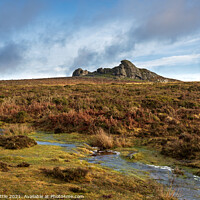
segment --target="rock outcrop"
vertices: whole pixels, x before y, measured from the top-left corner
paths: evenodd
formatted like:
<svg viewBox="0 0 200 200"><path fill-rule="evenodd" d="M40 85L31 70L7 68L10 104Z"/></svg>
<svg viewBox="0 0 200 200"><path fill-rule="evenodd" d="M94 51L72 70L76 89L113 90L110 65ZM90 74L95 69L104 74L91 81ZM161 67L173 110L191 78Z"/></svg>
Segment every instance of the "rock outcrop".
<svg viewBox="0 0 200 200"><path fill-rule="evenodd" d="M156 74L156 73L150 71L146 69L137 68L134 64L127 60L122 60L120 65L113 68L98 68L97 71L92 72L86 71L88 70L83 70L80 68L76 69L73 73L73 76L105 76L123 78L128 78L136 80L141 80L159 82L163 82L176 81L173 79L169 79Z"/></svg>
<svg viewBox="0 0 200 200"><path fill-rule="evenodd" d="M89 72L87 70L83 70L80 68L79 68L74 71L72 76L83 76L88 74Z"/></svg>

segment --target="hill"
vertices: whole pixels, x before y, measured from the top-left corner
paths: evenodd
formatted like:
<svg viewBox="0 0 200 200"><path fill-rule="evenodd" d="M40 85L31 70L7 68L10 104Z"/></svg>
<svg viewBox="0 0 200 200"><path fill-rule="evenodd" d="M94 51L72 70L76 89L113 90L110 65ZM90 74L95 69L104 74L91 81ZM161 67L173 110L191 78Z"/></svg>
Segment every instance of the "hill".
<svg viewBox="0 0 200 200"><path fill-rule="evenodd" d="M169 174L169 179L174 181L180 174L181 183L191 188L185 191L194 196L199 183L197 178L200 174L200 137L199 133L200 127L200 82L173 82L168 83L137 81L133 79L113 79L82 76L77 77L44 79L0 81L0 134L6 134L0 138L3 145L0 149L0 192L6 195L17 192L21 195L26 194L53 194L72 194L83 194L86 199L105 199L110 196L117 200L126 199L143 199L147 197L166 200L175 199L173 188L177 189L177 182L166 191L157 184L145 178L141 171L132 167L139 162L141 166L156 166L152 169L159 170L158 176L166 179L166 175L161 175L160 171L164 172L163 166L173 170ZM39 141L38 145L24 149L7 149L4 140L9 141L19 135L25 135ZM120 152L114 160L117 164L116 170L121 166L126 166L125 175L105 167L105 157L94 154L92 146L101 149L103 153ZM192 183L191 177L187 178L188 172L183 176L185 168L197 175ZM85 160L96 159L100 156L104 161L97 161L98 165ZM66 150L62 144L69 144L72 148ZM188 185L187 179L195 186ZM150 172L145 170L145 177ZM72 145L78 144L76 148ZM168 186L170 182L166 181Z"/></svg>
<svg viewBox="0 0 200 200"><path fill-rule="evenodd" d="M177 80L166 78L159 75L146 69L142 69L137 67L131 62L127 60L122 60L120 65L113 68L98 68L97 71L91 72L87 71L89 70L84 70L80 68L79 68L74 71L72 76L88 76L97 77L101 76L102 77L106 77L121 78L121 79L125 78L129 78L134 80L138 80L156 82L168 82L177 81Z"/></svg>

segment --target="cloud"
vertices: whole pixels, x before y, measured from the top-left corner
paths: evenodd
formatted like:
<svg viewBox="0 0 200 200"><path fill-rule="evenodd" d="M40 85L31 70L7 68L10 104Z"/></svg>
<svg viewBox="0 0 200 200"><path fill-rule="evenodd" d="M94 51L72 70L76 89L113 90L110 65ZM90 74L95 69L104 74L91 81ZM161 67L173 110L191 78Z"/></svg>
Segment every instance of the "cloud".
<svg viewBox="0 0 200 200"><path fill-rule="evenodd" d="M111 62L124 56L124 54L128 54L129 53L135 49L135 41L131 39L127 38L128 37L124 34L123 34L115 37L114 40L112 40L110 44L104 47L104 50L102 54L101 55L102 59L109 61L111 61Z"/></svg>
<svg viewBox="0 0 200 200"><path fill-rule="evenodd" d="M112 43L106 46L101 50L96 50L85 47L78 50L78 52L77 56L73 58L73 61L70 68L67 70L67 74L75 69L80 67L81 68L91 69L92 70L98 68L96 67L101 67L101 65L103 65L115 62L116 60L119 61L123 53L128 51L128 49L126 49L126 45L128 45L129 44L123 41L121 44L118 44ZM133 47L131 48L134 48L134 44Z"/></svg>
<svg viewBox="0 0 200 200"><path fill-rule="evenodd" d="M0 5L0 34L1 38L2 36L7 38L10 34L16 34L16 32L30 24L38 15L40 11L44 9L45 6L44 1L34 0L35 1L29 0L14 0L16 1L10 0L6 0L8 1L2 1Z"/></svg>
<svg viewBox="0 0 200 200"><path fill-rule="evenodd" d="M161 58L144 62L136 62L136 66L140 67L141 68L146 68L151 70L163 76L177 79L185 81L200 81L200 75L199 77L200 71L200 54L190 54L188 55L173 56L165 57Z"/></svg>
<svg viewBox="0 0 200 200"><path fill-rule="evenodd" d="M74 58L72 66L73 66L73 69L76 65L76 67L80 67L83 66L83 65L87 67L87 66L92 64L95 63L98 56L98 53L94 51L84 48L82 48L78 50L78 55Z"/></svg>
<svg viewBox="0 0 200 200"><path fill-rule="evenodd" d="M200 73L194 73L196 74L190 73L186 73L188 74L177 74L171 75L171 78L173 78L184 81L200 81Z"/></svg>
<svg viewBox="0 0 200 200"><path fill-rule="evenodd" d="M2 0L0 3L0 36L2 40L0 50L0 69L2 73L18 70L21 77L54 76L69 75L75 68L80 67L90 70L94 70L98 67L113 67L123 59L137 60L138 67L143 67L166 71L168 66L172 66L178 70L183 63L194 66L199 58L194 57L199 53L199 48L198 41L191 42L186 45L187 41L193 39L195 35L199 40L200 16L200 0L144 0L140 1L136 0L127 0L109 1L103 0L99 2L87 0L78 5L81 1L69 0L64 1L44 0ZM28 74L31 67L32 73ZM3 69L6 65L8 68Z"/></svg>
<svg viewBox="0 0 200 200"><path fill-rule="evenodd" d="M175 56L165 57L158 59L152 60L145 62L137 62L137 65L140 67L148 67L149 69L157 67L167 66L172 65L170 66L181 65L188 65L192 63L195 64L200 64L200 54L192 54L188 55L183 55Z"/></svg>
<svg viewBox="0 0 200 200"><path fill-rule="evenodd" d="M24 59L24 55L23 55L26 49L24 45L18 44L11 42L0 48L0 72L3 73L7 73L14 72L18 69L20 64L23 63Z"/></svg>
<svg viewBox="0 0 200 200"><path fill-rule="evenodd" d="M200 30L200 1L195 0L191 1L187 0L167 0L169 1L164 0L161 5L160 1L154 1L153 7L151 7L145 19L143 18L139 25L136 29L134 28L130 32L130 36L135 37L138 42L148 40L169 40L173 41L178 39L183 36L194 33ZM140 3L144 3L143 1Z"/></svg>
<svg viewBox="0 0 200 200"><path fill-rule="evenodd" d="M85 66L89 67L92 65L97 65L117 61L121 59L128 58L134 51L137 56L137 47L143 44L144 52L148 42L153 41L159 41L159 44L154 45L151 49L155 52L160 53L156 48L159 46L166 46L170 44L165 42L168 41L175 43L184 36L188 36L197 32L200 28L200 1L194 0L195 1L183 0L163 0L165 1L155 0L150 1L148 0L139 1L133 0L119 0L118 5L109 10L103 18L100 12L97 16L94 16L95 22L94 27L101 25L116 23L120 27L121 25L121 30L117 29L109 43L105 43L103 51L102 50L79 46L79 54L75 57L71 68L78 66ZM184 59L188 64L193 61L196 57L182 55L178 57L175 56L170 58L162 58L156 61L148 62L148 67L153 65L162 66L169 63L175 65L181 63ZM128 24L124 30L124 24L127 23Z"/></svg>

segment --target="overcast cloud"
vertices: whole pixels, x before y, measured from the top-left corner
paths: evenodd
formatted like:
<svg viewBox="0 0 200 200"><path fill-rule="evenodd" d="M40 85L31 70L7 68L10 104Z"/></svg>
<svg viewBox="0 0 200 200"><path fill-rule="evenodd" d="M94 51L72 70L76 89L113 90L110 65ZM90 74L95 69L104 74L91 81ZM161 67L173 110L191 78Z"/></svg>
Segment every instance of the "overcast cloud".
<svg viewBox="0 0 200 200"><path fill-rule="evenodd" d="M119 64L121 59L129 59L139 67L144 67L165 76L172 76L184 80L200 80L196 74L200 74L200 0L140 0L103 0L99 1L85 0L67 0L63 1L47 0L1 0L0 6L0 79L49 77L54 76L70 76L75 68L81 67L90 70L94 70L100 67L113 67ZM191 78L187 77L189 73ZM173 70L177 73L173 74Z"/></svg>
<svg viewBox="0 0 200 200"><path fill-rule="evenodd" d="M137 28L133 28L131 37L132 35L139 41L150 40L154 39L155 40L168 40L173 41L178 39L186 35L199 31L200 27L200 1L178 0L164 0L159 2L154 0L154 5L151 9L149 14L141 23Z"/></svg>
<svg viewBox="0 0 200 200"><path fill-rule="evenodd" d="M22 64L23 64L24 59L23 55L26 48L23 45L17 44L11 42L0 48L0 69L1 73L10 73L16 70L20 70L17 68Z"/></svg>

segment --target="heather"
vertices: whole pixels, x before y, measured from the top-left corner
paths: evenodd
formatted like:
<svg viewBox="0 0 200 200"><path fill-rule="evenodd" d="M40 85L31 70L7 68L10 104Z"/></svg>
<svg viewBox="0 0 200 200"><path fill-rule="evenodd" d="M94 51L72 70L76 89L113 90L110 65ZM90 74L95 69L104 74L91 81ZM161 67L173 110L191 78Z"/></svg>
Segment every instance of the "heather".
<svg viewBox="0 0 200 200"><path fill-rule="evenodd" d="M0 119L2 123L13 124L31 124L32 129L50 131L56 133L65 133L76 132L88 135L95 135L99 129L103 129L106 133L122 138L128 138L145 139L142 144L156 146L166 155L182 159L198 158L199 154L199 146L200 108L200 83L196 82L190 83L179 82L167 83L136 82L127 80L123 80L84 78L65 78L61 79L54 79L10 81L0 81L0 88L1 92L0 99ZM190 139L183 139L183 135ZM177 150L183 151L178 153ZM191 148L191 151L186 150Z"/></svg>

